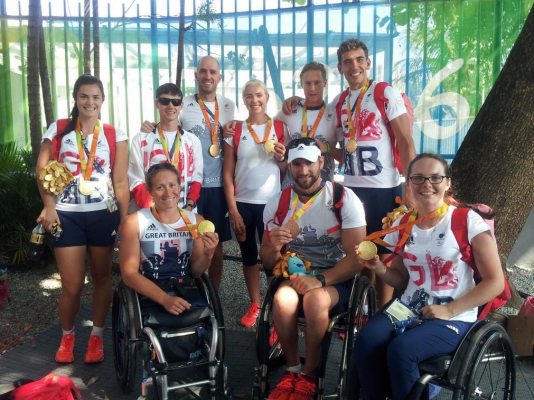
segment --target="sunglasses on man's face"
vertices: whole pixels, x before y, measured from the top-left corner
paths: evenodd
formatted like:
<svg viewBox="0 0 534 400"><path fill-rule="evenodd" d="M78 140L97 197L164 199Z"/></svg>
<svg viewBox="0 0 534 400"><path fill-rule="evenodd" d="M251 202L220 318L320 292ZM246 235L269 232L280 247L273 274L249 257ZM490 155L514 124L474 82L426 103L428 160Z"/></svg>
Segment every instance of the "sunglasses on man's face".
<svg viewBox="0 0 534 400"><path fill-rule="evenodd" d="M164 106L168 106L170 102L173 106L177 107L181 105L182 103L182 99L173 99L160 97L157 100L160 104Z"/></svg>

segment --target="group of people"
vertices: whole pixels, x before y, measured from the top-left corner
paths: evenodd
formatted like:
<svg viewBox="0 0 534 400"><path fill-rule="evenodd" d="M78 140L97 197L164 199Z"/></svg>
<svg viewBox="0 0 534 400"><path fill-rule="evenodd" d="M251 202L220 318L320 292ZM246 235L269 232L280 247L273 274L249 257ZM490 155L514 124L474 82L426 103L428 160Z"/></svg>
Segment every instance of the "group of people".
<svg viewBox="0 0 534 400"><path fill-rule="evenodd" d="M282 282L275 294L273 307L274 329L287 359L287 370L268 397L273 400L313 400L320 348L331 313L347 306L354 277L366 273L376 280L380 306L391 302L393 288L404 290L401 301L418 309L423 323L399 336L385 313L374 317L357 336L353 359L365 399L404 399L418 376L417 363L436 354L453 350L476 316L476 308L502 292L502 273L489 228L475 211L468 214L469 238L483 282L475 286L471 269L462 259L449 224L454 207L450 200L451 176L447 163L437 155L424 153L416 157L408 114L401 94L389 85L384 89L386 120L377 106L374 93L377 83L367 78L371 65L366 44L351 38L338 47L338 68L350 87L327 105L322 98L327 76L324 65L312 61L303 67L300 78L305 98L288 98L274 119L265 113L269 95L265 84L253 78L242 89L243 102L249 114L246 121L235 121L235 104L215 92L222 76L216 58L203 56L197 67L198 94L184 97L178 86L168 83L157 88L154 103L159 112L159 124L146 121L131 142L129 159L126 133L98 121L104 95L102 83L91 75L80 76L73 90L74 106L70 121L52 124L43 138L38 171L51 160L61 161L76 177L55 199L38 183L45 207L38 220L50 231L58 223L65 233L54 244L62 285L59 309L63 335L56 362L74 361L74 326L85 276L86 251L93 283L93 326L85 361L90 363L104 360L102 335L111 297L111 259L113 246L119 246L121 270L125 283L156 306L176 315L196 306L200 299L171 296L173 285L190 285L191 279L207 270L217 290L223 273L222 243L235 233L243 258L243 271L250 298L250 308L240 321L245 328L254 326L260 309L259 273L262 268L270 281L275 266L289 250L312 264L313 273ZM401 253L390 256L388 247L378 246L378 255L370 260L361 259L358 247L367 234L382 230L382 218L396 206L395 198L402 195L400 175L392 153L397 148L406 179L405 201L414 208L415 222ZM300 366L297 319L301 309L306 317L306 362ZM334 160L345 165L344 186L333 182ZM196 228L205 219L213 222L216 232L199 234ZM399 241L397 231L386 236L385 241L395 246ZM396 145L388 135L386 124L392 128Z"/></svg>

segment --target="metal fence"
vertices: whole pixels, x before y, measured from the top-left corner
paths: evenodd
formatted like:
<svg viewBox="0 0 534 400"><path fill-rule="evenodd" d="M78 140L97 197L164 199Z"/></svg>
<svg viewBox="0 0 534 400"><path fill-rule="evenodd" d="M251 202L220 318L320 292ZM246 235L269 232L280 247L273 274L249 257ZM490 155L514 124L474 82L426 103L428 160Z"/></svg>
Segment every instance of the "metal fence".
<svg viewBox="0 0 534 400"><path fill-rule="evenodd" d="M448 158L453 157L500 71L522 27L534 0L492 0L352 1L308 0L302 5L282 0L216 0L212 2L216 23L194 22L200 0L186 1L186 23L194 25L185 35L182 89L186 95L195 92L194 68L199 58L209 53L220 61L223 77L218 91L241 105L240 88L252 76L264 81L272 92L268 112L273 115L287 96L302 94L298 78L300 67L312 60L324 63L328 71L327 97L331 100L346 86L337 69L337 48L340 42L353 36L367 42L372 62L370 74L373 79L387 81L410 96L415 107L414 137L417 151L432 150ZM178 36L178 0L125 0L129 4L105 3L100 3L101 77L106 86L106 104L102 119L123 129L133 136L144 119L155 119L154 90L160 84L175 80ZM14 141L23 146L29 142L26 84L28 1L0 0L0 31L1 39L0 82L0 143ZM82 73L83 3L73 0L42 1L44 31L56 118L67 116L72 106L71 93L75 79Z"/></svg>

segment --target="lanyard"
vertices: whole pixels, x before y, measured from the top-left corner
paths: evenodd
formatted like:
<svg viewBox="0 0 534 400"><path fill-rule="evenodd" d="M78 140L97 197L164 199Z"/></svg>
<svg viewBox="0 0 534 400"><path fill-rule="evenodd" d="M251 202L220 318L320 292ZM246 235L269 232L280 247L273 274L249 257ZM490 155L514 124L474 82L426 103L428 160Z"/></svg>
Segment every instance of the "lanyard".
<svg viewBox="0 0 534 400"><path fill-rule="evenodd" d="M212 145L216 144L218 139L219 123L219 109L217 99L215 99L215 110L214 123L212 127L211 120L208 114L209 111L206 107L203 100L196 93L195 97L200 107L203 114L204 118L212 139Z"/></svg>
<svg viewBox="0 0 534 400"><path fill-rule="evenodd" d="M272 126L272 121L270 117L268 117L267 127L264 136L263 141L261 141L252 127L252 125L248 119L246 121L247 127L256 143L261 144L266 142L269 137Z"/></svg>
<svg viewBox="0 0 534 400"><path fill-rule="evenodd" d="M365 84L362 88L358 97L356 104L356 111L353 118L350 102L350 90L346 98L346 105L348 114L350 109L350 115L348 115L348 126L350 135L350 139L354 140L356 136L357 125L357 121L360 113L361 103L365 94L369 87L370 81L369 78Z"/></svg>
<svg viewBox="0 0 534 400"><path fill-rule="evenodd" d="M323 104L318 115L312 128L309 132L308 130L307 119L307 108L306 103L303 107L302 116L302 137L308 137L312 138L313 137L322 118L324 114L325 110L326 107L324 101Z"/></svg>
<svg viewBox="0 0 534 400"><path fill-rule="evenodd" d="M187 226L176 228L170 228L176 231L189 231L191 235L194 239L198 238L198 235L196 229L197 225L191 223L191 222L184 211L183 210L179 208L179 212L186 225ZM151 206L151 211L153 215L159 222L164 224L170 227L170 225L163 222L155 206Z"/></svg>
<svg viewBox="0 0 534 400"><path fill-rule="evenodd" d="M370 240L380 245L387 247L402 247L410 236L412 229L414 225L424 221L428 220L446 213L448 209L448 205L445 202L439 209L429 214L422 218L417 219L418 210L413 210L407 222L398 226L389 228L381 231L375 232L365 237L364 240ZM391 245L380 239L380 237L384 236L390 233L401 230L405 230L404 231L403 235L399 241L396 245Z"/></svg>
<svg viewBox="0 0 534 400"><path fill-rule="evenodd" d="M300 219L302 216L309 208L322 192L323 191L325 186L322 186L324 187L320 190L312 197L297 211L296 210L298 203L298 197L297 193L293 191L292 202L292 206L293 214L290 219L294 221Z"/></svg>
<svg viewBox="0 0 534 400"><path fill-rule="evenodd" d="M86 163L85 156L85 147L86 137L82 137L81 130L81 126L78 118L76 126L76 136L81 168L83 177L85 181L89 181L91 176L95 160L96 149L97 147L100 130L100 122L98 119L94 128L93 135L93 139L87 162Z"/></svg>
<svg viewBox="0 0 534 400"><path fill-rule="evenodd" d="M158 127L158 132L161 143L168 162L172 164L176 168L178 169L179 157L179 151L181 142L180 141L180 131L178 128L177 130L174 142L171 150L172 154L170 155L167 141L164 133L160 124ZM173 158L171 162L171 157Z"/></svg>

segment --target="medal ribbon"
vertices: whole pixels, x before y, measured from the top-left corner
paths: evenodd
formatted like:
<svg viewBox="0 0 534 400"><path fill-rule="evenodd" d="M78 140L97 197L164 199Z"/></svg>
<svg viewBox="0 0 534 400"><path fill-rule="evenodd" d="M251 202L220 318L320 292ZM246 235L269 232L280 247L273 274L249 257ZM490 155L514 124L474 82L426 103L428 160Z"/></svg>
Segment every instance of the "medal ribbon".
<svg viewBox="0 0 534 400"><path fill-rule="evenodd" d="M313 137L322 118L324 114L325 110L326 107L324 101L323 104L312 128L309 132L308 130L307 119L307 108L306 103L303 107L302 118L302 137L308 137L312 138Z"/></svg>
<svg viewBox="0 0 534 400"><path fill-rule="evenodd" d="M324 187L320 190L312 197L297 211L296 210L298 203L298 195L297 193L293 191L292 200L292 206L293 214L290 219L291 220L295 221L301 218L302 216L309 208L317 198L322 192L323 191L325 186L322 186Z"/></svg>
<svg viewBox="0 0 534 400"><path fill-rule="evenodd" d="M360 111L362 101L365 94L368 89L370 82L368 78L366 82L362 88L358 97L356 104L356 111L353 117L352 110L350 104L350 91L346 98L346 107L348 113L351 112L348 116L348 125L350 136L351 141L356 137L357 123Z"/></svg>
<svg viewBox="0 0 534 400"><path fill-rule="evenodd" d="M262 144L266 142L270 134L270 133L272 126L272 121L270 117L268 117L267 126L266 131L264 135L263 141L261 141L252 127L252 125L248 119L246 121L247 127L253 137L254 141L259 144Z"/></svg>
<svg viewBox="0 0 534 400"><path fill-rule="evenodd" d="M200 107L203 114L204 118L212 139L212 145L216 145L218 140L219 118L219 109L217 99L215 99L215 107L214 126L211 125L211 119L209 118L208 111L203 101L200 97L196 96L196 99Z"/></svg>
<svg viewBox="0 0 534 400"><path fill-rule="evenodd" d="M174 166L178 170L179 159L180 139L180 131L178 128L176 134L175 143L178 146L173 146L175 149L173 153L173 160L171 161L168 144L163 130L159 124L158 127L158 132L162 146L168 162Z"/></svg>
<svg viewBox="0 0 534 400"><path fill-rule="evenodd" d="M80 121L78 118L76 126L76 138L77 142L81 168L84 181L90 181L91 174L93 169L96 151L100 130L100 122L98 119L94 128L93 135L93 139L92 143L91 148L87 162L86 163L85 157L85 153L83 141L86 139L82 138Z"/></svg>
<svg viewBox="0 0 534 400"><path fill-rule="evenodd" d="M386 247L396 247L394 248L402 247L410 236L413 226L421 222L428 220L446 213L448 209L448 206L445 202L439 209L429 214L422 218L417 219L418 210L413 210L407 222L403 224L383 230L375 232L365 237L364 240L369 240ZM403 235L397 244L393 245L389 244L381 239L379 238L393 232L399 231L404 230Z"/></svg>
<svg viewBox="0 0 534 400"><path fill-rule="evenodd" d="M179 212L186 225L187 226L177 228L173 228L171 227L173 230L181 232L182 231L189 231L193 238L196 239L198 238L197 228L197 224L192 224L186 214L183 210L179 208ZM170 227L170 225L163 222L155 206L151 206L151 211L154 217L161 223L166 225Z"/></svg>

